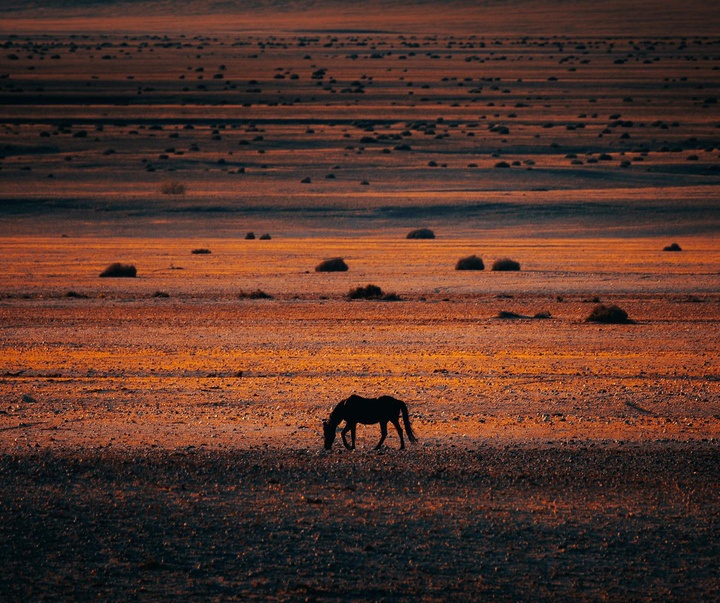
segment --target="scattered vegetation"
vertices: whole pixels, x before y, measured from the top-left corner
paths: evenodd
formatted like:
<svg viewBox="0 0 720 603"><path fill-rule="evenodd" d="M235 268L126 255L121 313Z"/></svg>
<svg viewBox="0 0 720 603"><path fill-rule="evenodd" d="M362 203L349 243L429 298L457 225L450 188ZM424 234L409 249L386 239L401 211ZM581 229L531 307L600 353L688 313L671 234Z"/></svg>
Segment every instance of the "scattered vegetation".
<svg viewBox="0 0 720 603"><path fill-rule="evenodd" d="M151 296L154 298L169 298L170 294L167 292L158 290Z"/></svg>
<svg viewBox="0 0 720 603"><path fill-rule="evenodd" d="M271 235L267 233L265 233L259 237L259 240L271 240Z"/></svg>
<svg viewBox="0 0 720 603"><path fill-rule="evenodd" d="M408 239L435 239L435 233L431 229L425 228L419 228L421 229L416 229L409 232L406 237Z"/></svg>
<svg viewBox="0 0 720 603"><path fill-rule="evenodd" d="M454 269L459 270L468 270L481 271L485 269L484 263L482 259L475 255L471 255L471 256L459 259Z"/></svg>
<svg viewBox="0 0 720 603"><path fill-rule="evenodd" d="M182 183L175 181L170 181L162 184L161 189L161 193L168 195L184 195L186 191L186 187Z"/></svg>
<svg viewBox="0 0 720 603"><path fill-rule="evenodd" d="M315 272L343 272L348 271L348 266L342 258L338 257L325 260L318 264L315 268Z"/></svg>
<svg viewBox="0 0 720 603"><path fill-rule="evenodd" d="M198 249L193 249L191 253L197 255L203 255L212 254L211 250L204 248L196 248Z"/></svg>
<svg viewBox="0 0 720 603"><path fill-rule="evenodd" d="M670 252L678 252L683 251L678 243L673 243L663 248L663 251Z"/></svg>
<svg viewBox="0 0 720 603"><path fill-rule="evenodd" d="M252 232L247 232L245 236L245 240L254 240L256 237L254 233L254 232L250 231Z"/></svg>
<svg viewBox="0 0 720 603"><path fill-rule="evenodd" d="M69 298L80 299L87 299L88 297L87 295L79 293L73 290L71 290L66 293L65 297Z"/></svg>
<svg viewBox="0 0 720 603"><path fill-rule="evenodd" d="M120 278L122 277L133 278L137 276L137 270L135 266L131 264L111 263L105 270L101 272L99 276L105 278Z"/></svg>
<svg viewBox="0 0 720 603"><path fill-rule="evenodd" d="M514 260L507 258L503 258L495 261L492 266L492 271L520 271L520 263Z"/></svg>
<svg viewBox="0 0 720 603"><path fill-rule="evenodd" d="M586 322L594 322L608 324L625 324L633 322L628 318L628 314L616 305L612 304L611 305L597 304L593 309L589 316L586 318Z"/></svg>

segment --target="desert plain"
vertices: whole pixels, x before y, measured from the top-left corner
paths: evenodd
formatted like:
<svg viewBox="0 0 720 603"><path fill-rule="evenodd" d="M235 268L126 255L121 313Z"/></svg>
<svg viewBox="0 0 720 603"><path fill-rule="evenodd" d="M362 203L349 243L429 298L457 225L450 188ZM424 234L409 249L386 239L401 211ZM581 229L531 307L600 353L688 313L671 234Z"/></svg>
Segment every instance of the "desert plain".
<svg viewBox="0 0 720 603"><path fill-rule="evenodd" d="M372 3L310 2L291 6L184 3L171 15L164 3L8 3L0 29L0 601L108 600L113 601L711 601L720 599L720 107L720 26L708 3L669 3L649 14L647 2L564 3L519 1L512 3ZM351 393L406 400L418 441L400 452L393 428L381 451L378 426L359 426L357 450L323 449L321 421ZM598 304L623 308L630 320L619 325L586 321ZM135 278L99 277L115 261L136 266ZM372 283L388 298L349 299L350 291ZM347 272L317 272L318 263L343 257ZM455 270L459 258L482 257L485 270ZM503 257L519 262L516 272L491 269ZM433 230L434 239L406 239L418 227Z"/></svg>

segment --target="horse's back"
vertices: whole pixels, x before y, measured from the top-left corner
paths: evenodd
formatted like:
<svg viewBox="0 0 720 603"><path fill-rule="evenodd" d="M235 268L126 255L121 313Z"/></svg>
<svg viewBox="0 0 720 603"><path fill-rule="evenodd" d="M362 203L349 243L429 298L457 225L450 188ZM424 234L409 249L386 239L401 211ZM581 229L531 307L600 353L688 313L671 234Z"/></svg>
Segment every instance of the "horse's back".
<svg viewBox="0 0 720 603"><path fill-rule="evenodd" d="M369 424L384 421L388 421L397 418L403 403L392 396L384 395L377 398L367 398L354 394L341 403L345 407L346 417L361 423Z"/></svg>

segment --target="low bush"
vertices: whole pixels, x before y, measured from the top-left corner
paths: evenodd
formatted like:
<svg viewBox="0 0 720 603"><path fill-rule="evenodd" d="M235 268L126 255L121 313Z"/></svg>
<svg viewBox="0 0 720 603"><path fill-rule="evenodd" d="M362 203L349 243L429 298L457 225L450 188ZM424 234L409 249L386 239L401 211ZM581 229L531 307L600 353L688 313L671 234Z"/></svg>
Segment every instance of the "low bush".
<svg viewBox="0 0 720 603"><path fill-rule="evenodd" d="M200 248L196 249L193 249L191 253L197 255L202 255L211 254L211 250L204 248Z"/></svg>
<svg viewBox="0 0 720 603"><path fill-rule="evenodd" d="M678 243L673 243L663 248L663 251L670 252L676 252L683 251Z"/></svg>
<svg viewBox="0 0 720 603"><path fill-rule="evenodd" d="M245 240L254 240L256 237L254 233L254 232L250 231L252 232L247 232L245 236Z"/></svg>
<svg viewBox="0 0 720 603"><path fill-rule="evenodd" d="M595 306L589 316L586 318L586 322L594 322L608 324L624 324L633 322L628 317L627 313L616 305L610 305L600 304Z"/></svg>
<svg viewBox="0 0 720 603"><path fill-rule="evenodd" d="M271 240L271 235L267 233L265 233L259 237L259 240Z"/></svg>
<svg viewBox="0 0 720 603"><path fill-rule="evenodd" d="M323 261L315 267L315 272L343 272L348 271L348 266L342 258L338 257L329 259Z"/></svg>
<svg viewBox="0 0 720 603"><path fill-rule="evenodd" d="M126 277L133 278L137 276L137 271L135 266L131 264L111 263L99 276L103 278L113 277L111 278Z"/></svg>
<svg viewBox="0 0 720 603"><path fill-rule="evenodd" d="M419 228L421 229L416 229L409 232L406 237L408 239L435 239L435 233L431 229L423 228Z"/></svg>
<svg viewBox="0 0 720 603"><path fill-rule="evenodd" d="M462 258L456 263L455 270L472 270L479 271L484 270L485 267L482 259L475 255L464 258Z"/></svg>
<svg viewBox="0 0 720 603"><path fill-rule="evenodd" d="M503 258L495 261L492 266L492 271L520 271L520 263L511 259L507 258Z"/></svg>

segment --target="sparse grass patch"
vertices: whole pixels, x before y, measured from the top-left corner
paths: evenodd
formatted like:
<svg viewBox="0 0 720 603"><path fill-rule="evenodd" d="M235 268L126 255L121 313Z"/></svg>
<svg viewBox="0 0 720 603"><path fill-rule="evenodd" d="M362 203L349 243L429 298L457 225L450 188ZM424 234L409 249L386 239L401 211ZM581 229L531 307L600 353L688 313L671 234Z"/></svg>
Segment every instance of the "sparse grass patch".
<svg viewBox="0 0 720 603"><path fill-rule="evenodd" d="M481 271L485 269L484 263L482 259L475 255L472 255L468 257L462 258L457 262L455 266L455 270L468 270Z"/></svg>
<svg viewBox="0 0 720 603"><path fill-rule="evenodd" d="M133 278L137 276L137 270L135 266L131 264L124 264L117 262L109 265L105 270L101 272L99 276L103 278Z"/></svg>
<svg viewBox="0 0 720 603"><path fill-rule="evenodd" d="M168 195L184 195L186 191L185 185L179 182L175 181L170 181L162 184L161 189L161 193Z"/></svg>
<svg viewBox="0 0 720 603"><path fill-rule="evenodd" d="M409 232L406 237L408 239L435 239L435 233L431 229L425 228L421 228L419 229L415 229Z"/></svg>
<svg viewBox="0 0 720 603"><path fill-rule="evenodd" d="M492 266L492 271L520 271L520 263L516 261L509 258L502 258L495 261Z"/></svg>
<svg viewBox="0 0 720 603"><path fill-rule="evenodd" d="M158 290L151 296L154 298L169 298L170 296L168 292Z"/></svg>
<svg viewBox="0 0 720 603"><path fill-rule="evenodd" d="M348 271L348 266L342 258L338 257L325 260L318 264L315 268L315 272L343 272Z"/></svg>
<svg viewBox="0 0 720 603"><path fill-rule="evenodd" d="M205 255L210 254L212 253L210 249L202 248L192 249L191 253L195 255Z"/></svg>
<svg viewBox="0 0 720 603"><path fill-rule="evenodd" d="M606 324L626 324L634 322L629 319L627 313L616 305L612 304L610 305L600 304L595 306L590 314L586 319L586 322L594 322Z"/></svg>

